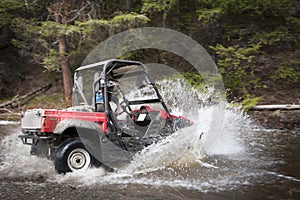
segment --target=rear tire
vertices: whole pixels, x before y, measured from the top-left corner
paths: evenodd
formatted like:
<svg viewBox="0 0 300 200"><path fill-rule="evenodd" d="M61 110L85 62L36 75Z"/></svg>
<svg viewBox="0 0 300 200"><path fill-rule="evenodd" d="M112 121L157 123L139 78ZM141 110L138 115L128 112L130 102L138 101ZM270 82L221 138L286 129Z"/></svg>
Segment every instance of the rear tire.
<svg viewBox="0 0 300 200"><path fill-rule="evenodd" d="M62 143L58 149L55 156L54 161L55 170L59 173L64 173L76 171L83 170L90 168L96 162L95 158L91 155L82 142L79 138L71 138Z"/></svg>

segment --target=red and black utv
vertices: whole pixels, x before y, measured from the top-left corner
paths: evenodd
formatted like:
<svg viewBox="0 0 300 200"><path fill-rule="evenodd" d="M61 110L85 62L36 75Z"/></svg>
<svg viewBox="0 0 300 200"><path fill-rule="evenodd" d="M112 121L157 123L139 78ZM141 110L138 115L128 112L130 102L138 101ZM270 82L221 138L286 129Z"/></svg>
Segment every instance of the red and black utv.
<svg viewBox="0 0 300 200"><path fill-rule="evenodd" d="M180 116L175 116L171 114L156 85L150 77L146 66L140 62L134 61L112 59L101 62L83 66L77 69L74 74L73 107L62 110L54 109L33 109L22 112L21 117L21 127L23 134L19 136L25 144L31 145L31 154L49 158L54 161L55 170L59 173L63 173L85 169L91 166L98 166L102 165L111 168L117 168L131 159L133 155L141 150L146 146L150 145L173 133L178 129L192 125L192 121Z"/></svg>

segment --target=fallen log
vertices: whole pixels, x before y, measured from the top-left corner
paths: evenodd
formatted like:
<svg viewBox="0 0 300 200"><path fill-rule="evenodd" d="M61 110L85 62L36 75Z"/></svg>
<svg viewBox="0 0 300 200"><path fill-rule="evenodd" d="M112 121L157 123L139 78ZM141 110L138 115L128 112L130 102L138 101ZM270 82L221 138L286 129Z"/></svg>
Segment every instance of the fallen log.
<svg viewBox="0 0 300 200"><path fill-rule="evenodd" d="M3 113L14 113L12 111L6 108L0 108L0 114Z"/></svg>
<svg viewBox="0 0 300 200"><path fill-rule="evenodd" d="M0 108L14 108L21 105L25 104L27 101L43 92L49 89L52 85L52 83L49 83L49 84L42 86L24 95L20 96L18 95L14 97L10 101L0 104Z"/></svg>
<svg viewBox="0 0 300 200"><path fill-rule="evenodd" d="M250 108L248 109L251 111L266 111L283 110L300 110L300 105L295 105L288 104L284 105L257 105Z"/></svg>

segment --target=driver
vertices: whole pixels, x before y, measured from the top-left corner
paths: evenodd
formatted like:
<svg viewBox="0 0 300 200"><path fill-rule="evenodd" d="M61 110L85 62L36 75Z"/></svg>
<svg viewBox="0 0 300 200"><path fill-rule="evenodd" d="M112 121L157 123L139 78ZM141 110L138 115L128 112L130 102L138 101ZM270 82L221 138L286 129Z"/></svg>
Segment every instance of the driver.
<svg viewBox="0 0 300 200"><path fill-rule="evenodd" d="M121 113L122 112L122 108L119 102L119 98L117 97L117 93L115 92L114 91L115 86L118 84L116 80L110 79L109 80L107 84L108 90L108 101L111 102L115 103L117 107L116 112L117 115Z"/></svg>
<svg viewBox="0 0 300 200"><path fill-rule="evenodd" d="M114 86L118 84L117 81L111 79L107 82L108 92L108 101L111 102L115 103L117 107L116 112L117 115L121 113L122 113L122 108L119 102L119 98L118 98L116 93L114 91ZM99 112L103 112L105 111L104 106L103 96L101 90L99 90L96 94L96 111Z"/></svg>

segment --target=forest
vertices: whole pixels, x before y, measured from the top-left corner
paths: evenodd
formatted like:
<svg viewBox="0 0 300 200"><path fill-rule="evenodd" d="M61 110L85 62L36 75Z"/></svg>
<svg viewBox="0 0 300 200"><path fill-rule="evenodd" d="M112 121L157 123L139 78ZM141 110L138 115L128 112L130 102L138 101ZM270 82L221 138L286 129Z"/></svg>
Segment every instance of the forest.
<svg viewBox="0 0 300 200"><path fill-rule="evenodd" d="M95 46L111 36L131 28L146 27L162 27L178 31L187 35L195 40L205 48L215 61L222 76L227 93L227 100L242 103L245 107L259 103L264 104L300 104L300 0L294 0L140 0L0 0L0 103L29 92L34 89L51 83L51 88L42 99L35 100L35 104L46 101L53 102L53 105L43 103L39 106L45 105L55 107L71 105L72 87L72 75L75 69L79 67L86 56ZM124 58L143 62L161 63L173 67L184 74L193 85L201 84L202 79L196 74L187 71L188 67L186 62L172 53L149 49L131 53Z"/></svg>

